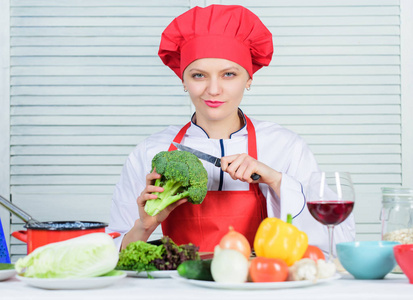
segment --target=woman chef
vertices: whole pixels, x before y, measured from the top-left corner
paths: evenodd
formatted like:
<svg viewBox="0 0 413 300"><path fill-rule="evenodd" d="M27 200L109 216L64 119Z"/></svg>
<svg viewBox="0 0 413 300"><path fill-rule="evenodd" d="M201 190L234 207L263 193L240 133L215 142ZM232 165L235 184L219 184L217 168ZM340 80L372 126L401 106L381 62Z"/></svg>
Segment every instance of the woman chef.
<svg viewBox="0 0 413 300"><path fill-rule="evenodd" d="M200 251L211 251L231 225L253 242L254 235L262 219L266 217L278 217L285 220L287 214L292 214L294 225L307 233L310 243L326 251L328 247L327 229L313 218L307 210L303 189L313 171L317 171L318 167L313 155L304 141L299 136L277 124L248 118L239 108L245 90L250 90L254 72L270 63L273 52L272 35L256 15L242 6L212 5L204 8L196 7L175 18L162 34L159 55L165 65L171 68L182 81L184 91L188 93L195 108L195 112L189 123L182 127L172 126L149 137L137 146L129 156L124 166L113 196L110 223L108 230L120 232L123 236L118 239L120 248L126 247L128 243L139 240L146 241L156 228L161 224L163 233L179 244L190 242L200 247ZM145 202L156 197L152 192L164 190L151 184L159 175L151 171L151 160L159 151L176 150L171 141L179 143L222 158L222 167L218 168L208 162L203 162L208 174L208 193L202 204L194 205L181 200L171 205L154 217L147 215L144 210ZM354 240L355 229L353 215L335 229L335 242ZM250 178L253 173L261 174L261 178L255 182Z"/></svg>

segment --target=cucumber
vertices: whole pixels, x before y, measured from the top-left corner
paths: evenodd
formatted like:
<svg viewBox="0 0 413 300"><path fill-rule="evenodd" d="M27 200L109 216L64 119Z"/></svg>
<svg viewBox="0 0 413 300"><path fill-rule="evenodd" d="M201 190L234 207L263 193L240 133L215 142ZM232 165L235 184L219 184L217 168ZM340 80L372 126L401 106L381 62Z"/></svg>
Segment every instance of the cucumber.
<svg viewBox="0 0 413 300"><path fill-rule="evenodd" d="M211 265L212 259L207 259L209 260L191 260L185 261L178 266L177 270L179 275L186 278L191 279L209 281L213 281L212 275L211 272Z"/></svg>

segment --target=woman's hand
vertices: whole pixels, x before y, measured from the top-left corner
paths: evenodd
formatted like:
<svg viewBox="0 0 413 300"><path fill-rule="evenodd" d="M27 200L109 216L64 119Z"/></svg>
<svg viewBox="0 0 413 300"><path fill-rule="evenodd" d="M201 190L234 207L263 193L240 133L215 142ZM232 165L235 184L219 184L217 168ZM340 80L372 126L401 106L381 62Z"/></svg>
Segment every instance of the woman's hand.
<svg viewBox="0 0 413 300"><path fill-rule="evenodd" d="M243 154L239 154L226 156L221 158L221 166L222 170L230 175L232 179L250 183L264 183L268 185L280 196L280 189L282 174L261 162L253 158L244 152ZM254 173L258 174L262 177L255 181L250 177Z"/></svg>
<svg viewBox="0 0 413 300"><path fill-rule="evenodd" d="M149 237L162 221L164 221L173 210L180 205L188 201L186 199L182 199L168 206L163 210L158 213L157 215L153 216L148 215L145 211L145 207L146 201L157 198L157 195L153 192L163 192L164 188L153 185L156 179L158 179L162 176L154 171L146 176L146 186L137 199L137 203L139 211L140 218L136 220L134 225L132 229L126 234L122 242L122 249L131 242L139 240L146 241Z"/></svg>
<svg viewBox="0 0 413 300"><path fill-rule="evenodd" d="M140 219L137 220L142 223L142 227L146 229L155 228L163 221L164 221L173 209L187 201L186 199L182 199L168 206L163 210L154 216L150 216L146 213L144 209L146 201L157 198L157 195L153 192L163 192L165 188L155 186L153 185L156 179L158 179L162 176L154 171L146 176L146 187L137 199L137 202L139 210Z"/></svg>

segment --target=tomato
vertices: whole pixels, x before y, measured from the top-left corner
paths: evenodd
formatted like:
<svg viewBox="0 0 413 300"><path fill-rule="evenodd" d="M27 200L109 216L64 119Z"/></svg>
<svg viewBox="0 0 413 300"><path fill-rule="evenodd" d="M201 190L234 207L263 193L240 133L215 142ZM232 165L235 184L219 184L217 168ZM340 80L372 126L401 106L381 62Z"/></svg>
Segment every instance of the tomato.
<svg viewBox="0 0 413 300"><path fill-rule="evenodd" d="M234 230L234 229L231 225L229 228L229 232L223 236L221 240L220 241L219 245L221 249L230 249L235 250L241 252L248 260L251 254L251 247L246 237L240 233Z"/></svg>
<svg viewBox="0 0 413 300"><path fill-rule="evenodd" d="M257 257L251 261L250 268L250 277L253 282L279 282L286 281L288 276L288 267L285 261L281 259L275 258Z"/></svg>
<svg viewBox="0 0 413 300"><path fill-rule="evenodd" d="M312 245L308 245L308 247L302 258L309 258L315 260L313 261L317 261L319 259L325 260L325 257L323 252L317 247Z"/></svg>

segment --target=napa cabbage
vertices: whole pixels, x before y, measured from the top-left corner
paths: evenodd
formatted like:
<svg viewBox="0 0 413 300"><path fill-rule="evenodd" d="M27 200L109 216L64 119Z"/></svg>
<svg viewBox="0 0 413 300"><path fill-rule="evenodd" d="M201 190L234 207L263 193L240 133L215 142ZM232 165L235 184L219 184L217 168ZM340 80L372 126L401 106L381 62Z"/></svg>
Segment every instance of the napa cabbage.
<svg viewBox="0 0 413 300"><path fill-rule="evenodd" d="M64 241L50 244L38 248L28 255L18 260L15 264L15 268L18 274L25 277L44 278L79 278L101 276L111 271L116 267L119 257L119 253L112 238L108 235L104 233L92 233Z"/></svg>

